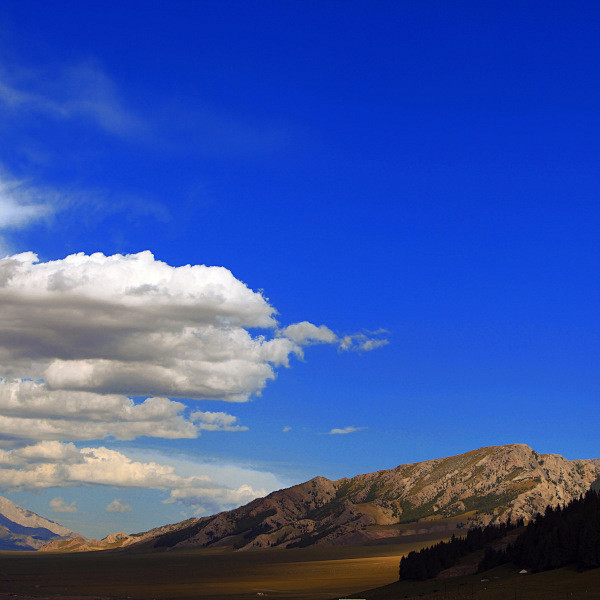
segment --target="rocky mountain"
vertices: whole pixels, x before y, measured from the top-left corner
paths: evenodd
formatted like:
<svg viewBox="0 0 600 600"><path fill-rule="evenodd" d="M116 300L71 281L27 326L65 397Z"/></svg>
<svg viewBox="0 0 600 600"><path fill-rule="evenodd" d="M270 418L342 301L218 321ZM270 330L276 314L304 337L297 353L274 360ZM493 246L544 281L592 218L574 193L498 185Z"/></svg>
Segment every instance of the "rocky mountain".
<svg viewBox="0 0 600 600"><path fill-rule="evenodd" d="M0 550L37 550L51 540L68 538L78 535L69 529L19 506L6 498L0 496Z"/></svg>
<svg viewBox="0 0 600 600"><path fill-rule="evenodd" d="M287 489L277 491L234 510L158 528L142 534L112 536L109 543L98 542L94 549L122 547L164 549L194 547L231 547L242 550L258 548L377 543L422 531L450 530L523 517L528 520L547 506L565 503L587 491L600 476L600 466L589 460L569 460L554 454L540 455L523 443L477 449L458 456L402 465L395 468L333 481L319 477ZM71 549L91 549L82 544Z"/></svg>
<svg viewBox="0 0 600 600"><path fill-rule="evenodd" d="M116 549L134 545L140 546L145 542L149 541L151 546L153 540L174 531L185 529L187 525L197 522L199 519L193 518L182 522L158 527L145 532L132 534L126 534L122 532L111 534L100 540L94 539L88 539L82 536L77 536L70 538L57 538L43 545L40 549L41 551L62 552L75 552L105 550Z"/></svg>

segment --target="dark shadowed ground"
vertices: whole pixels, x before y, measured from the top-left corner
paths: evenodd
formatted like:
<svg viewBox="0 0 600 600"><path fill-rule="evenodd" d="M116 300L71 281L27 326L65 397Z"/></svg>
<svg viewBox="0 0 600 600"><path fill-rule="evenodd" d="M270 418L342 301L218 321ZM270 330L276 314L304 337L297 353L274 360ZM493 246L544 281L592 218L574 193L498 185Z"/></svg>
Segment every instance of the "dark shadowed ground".
<svg viewBox="0 0 600 600"><path fill-rule="evenodd" d="M397 579L400 555L431 541L413 539L407 543L360 547L315 548L242 552L197 550L137 554L124 552L50 553L0 553L0 594L22 594L41 597L75 597L157 599L213 599L288 598L314 600L345 596L350 593L387 584ZM432 533L431 542L436 541Z"/></svg>
<svg viewBox="0 0 600 600"><path fill-rule="evenodd" d="M396 583L401 554L436 541L432 533L429 539L411 539L408 543L358 547L316 548L243 552L201 549L155 553L93 552L71 554L8 552L0 553L0 600L89 600L93 599L220 600L278 599L317 600L351 597L373 600L397 600L407 598L419 600L600 600L600 569L579 573L571 568L536 574L518 575L514 569L503 566L485 574L442 580Z"/></svg>
<svg viewBox="0 0 600 600"><path fill-rule="evenodd" d="M415 600L600 600L600 568L578 573L575 569L565 568L534 574L519 574L515 567L502 566L482 574L458 577L445 580L432 580L420 582L396 582L380 588L361 592L348 596L370 600L394 600L408 598Z"/></svg>

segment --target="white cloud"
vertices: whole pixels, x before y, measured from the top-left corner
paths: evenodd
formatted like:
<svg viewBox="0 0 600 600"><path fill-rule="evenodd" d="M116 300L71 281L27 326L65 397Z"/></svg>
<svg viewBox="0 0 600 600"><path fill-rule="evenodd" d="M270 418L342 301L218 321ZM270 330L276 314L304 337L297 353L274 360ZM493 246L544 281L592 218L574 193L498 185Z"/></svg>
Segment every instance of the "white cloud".
<svg viewBox="0 0 600 600"><path fill-rule="evenodd" d="M217 399L244 401L262 390L268 380L275 377L274 367L288 364L290 354L300 353L300 347L288 338L268 339L262 335L252 336L245 328L250 327L271 330L276 326L275 310L261 294L253 291L222 267L191 266L173 267L156 260L149 251L133 255L72 255L63 260L39 263L34 253L25 253L0 260L0 366L6 376L43 378L51 389L68 389L104 393Z"/></svg>
<svg viewBox="0 0 600 600"><path fill-rule="evenodd" d="M206 481L208 477L197 477L183 478L177 475L173 467L152 462L142 462L132 460L120 452L103 447L78 449L73 443L43 442L17 449L0 451L0 464L13 468L0 469L0 487L11 489L42 489L50 487L69 487L75 485L112 485L125 487L167 489L185 485L198 485Z"/></svg>
<svg viewBox="0 0 600 600"><path fill-rule="evenodd" d="M186 405L164 398L151 397L136 405L130 398L119 395L101 395L88 392L49 390L44 383L24 380L8 381L0 377L0 439L9 440L82 440L101 439L111 436L123 440L129 440L141 436L161 437L170 439L193 438L199 436L198 427L181 415Z"/></svg>
<svg viewBox="0 0 600 600"><path fill-rule="evenodd" d="M143 461L135 460L120 452L103 447L77 449L73 443L41 442L34 445L11 450L0 450L0 488L7 490L40 490L48 488L97 485L127 488L141 488L163 490L170 493L165 503L179 502L191 506L202 505L208 509L217 511L240 505L266 493L265 488L256 488L247 482L232 488L218 483L204 473L185 476L178 473L174 466L153 461ZM266 480L266 474L254 474L250 471L248 477ZM239 483L241 472L238 468L236 478Z"/></svg>
<svg viewBox="0 0 600 600"><path fill-rule="evenodd" d="M331 429L328 433L330 435L340 435L347 434L355 432L366 429L365 427L357 427L347 426L349 427L341 428L335 428Z"/></svg>
<svg viewBox="0 0 600 600"><path fill-rule="evenodd" d="M12 450L0 450L0 465L16 467L24 467L30 464L50 464L54 463L71 464L82 461L80 452L72 443L62 444L56 441L42 441L35 444L17 448Z"/></svg>
<svg viewBox="0 0 600 600"><path fill-rule="evenodd" d="M53 212L53 204L50 200L51 194L37 189L22 182L12 181L0 173L0 229L17 228L25 226Z"/></svg>
<svg viewBox="0 0 600 600"><path fill-rule="evenodd" d="M373 339L367 339L359 344L357 348L358 351L370 351L377 348L382 347L390 343L387 339L381 339L377 340Z"/></svg>
<svg viewBox="0 0 600 600"><path fill-rule="evenodd" d="M114 499L110 504L106 506L105 510L108 512L119 512L117 513L131 512L132 508L130 505L122 503L119 499Z"/></svg>
<svg viewBox="0 0 600 600"><path fill-rule="evenodd" d="M305 321L290 325L280 330L279 334L292 340L300 345L304 345L314 343L335 343L338 339L335 333L327 327L323 325L318 327L308 321Z"/></svg>
<svg viewBox="0 0 600 600"><path fill-rule="evenodd" d="M203 477L195 477L183 478L176 474L173 467L152 462L145 463L132 460L120 452L103 447L81 449L82 461L70 466L67 481L82 483L110 485L139 488L167 489L171 487L201 485L209 478Z"/></svg>
<svg viewBox="0 0 600 600"><path fill-rule="evenodd" d="M248 427L236 424L237 422L237 417L224 412L196 411L191 414L191 420L198 424L198 428L202 430L213 431L247 431Z"/></svg>
<svg viewBox="0 0 600 600"><path fill-rule="evenodd" d="M291 432L292 427L288 426L284 426L286 427L283 427L282 431L285 433L289 432L290 430Z"/></svg>
<svg viewBox="0 0 600 600"><path fill-rule="evenodd" d="M77 513L79 512L76 506L76 501L74 501L70 504L68 504L64 501L62 497L58 497L53 499L48 503L52 511L62 513Z"/></svg>

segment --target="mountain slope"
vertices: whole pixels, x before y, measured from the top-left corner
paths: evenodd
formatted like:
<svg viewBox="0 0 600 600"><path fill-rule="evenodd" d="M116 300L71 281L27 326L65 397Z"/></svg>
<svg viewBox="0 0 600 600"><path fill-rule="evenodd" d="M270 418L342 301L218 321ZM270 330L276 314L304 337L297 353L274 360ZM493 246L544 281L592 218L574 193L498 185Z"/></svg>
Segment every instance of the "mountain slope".
<svg viewBox="0 0 600 600"><path fill-rule="evenodd" d="M78 535L69 529L19 506L4 497L0 497L0 550L36 550L52 539L67 537L73 537Z"/></svg>
<svg viewBox="0 0 600 600"><path fill-rule="evenodd" d="M457 456L404 465L392 469L333 481L320 477L290 488L277 491L237 509L208 517L193 519L134 536L126 536L117 543L122 546L164 549L202 546L228 546L238 549L372 543L416 531L424 526L462 527L523 517L528 520L547 506L567 502L585 492L600 475L600 466L585 460L570 461L558 455L540 455L523 443L479 449Z"/></svg>

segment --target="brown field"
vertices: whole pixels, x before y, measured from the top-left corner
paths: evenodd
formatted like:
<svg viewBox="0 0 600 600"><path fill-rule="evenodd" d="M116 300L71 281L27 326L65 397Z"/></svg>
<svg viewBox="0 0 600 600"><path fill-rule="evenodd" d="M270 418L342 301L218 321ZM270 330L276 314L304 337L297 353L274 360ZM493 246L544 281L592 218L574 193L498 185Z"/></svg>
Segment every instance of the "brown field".
<svg viewBox="0 0 600 600"><path fill-rule="evenodd" d="M202 549L156 553L105 552L68 553L0 553L0 594L14 594L44 598L100 598L228 600L246 600L260 598L284 598L302 600L323 600L334 597L341 598L353 592L384 585L397 579L399 560L402 554L440 540L440 533L431 533L408 537L404 543L356 547L315 548L237 552Z"/></svg>
<svg viewBox="0 0 600 600"><path fill-rule="evenodd" d="M481 575L423 582L396 582L400 555L440 540L439 535L432 532L411 537L403 543L355 547L314 548L244 552L201 549L156 553L104 552L73 553L0 553L0 600L69 600L116 599L231 600L268 599L323 600L351 597L373 600L397 600L407 598L418 600L600 600L600 568L580 574L567 568L539 574L518 575L514 569L502 567Z"/></svg>

